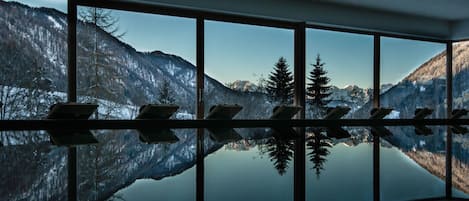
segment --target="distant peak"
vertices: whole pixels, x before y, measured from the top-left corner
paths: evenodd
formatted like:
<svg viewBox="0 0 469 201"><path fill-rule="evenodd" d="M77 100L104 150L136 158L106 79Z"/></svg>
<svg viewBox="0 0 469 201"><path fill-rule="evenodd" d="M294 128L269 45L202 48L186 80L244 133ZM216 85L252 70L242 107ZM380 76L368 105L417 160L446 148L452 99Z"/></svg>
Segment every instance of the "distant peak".
<svg viewBox="0 0 469 201"><path fill-rule="evenodd" d="M167 54L159 50L155 50L155 51L150 52L150 54L159 55L163 55L161 54L167 55Z"/></svg>

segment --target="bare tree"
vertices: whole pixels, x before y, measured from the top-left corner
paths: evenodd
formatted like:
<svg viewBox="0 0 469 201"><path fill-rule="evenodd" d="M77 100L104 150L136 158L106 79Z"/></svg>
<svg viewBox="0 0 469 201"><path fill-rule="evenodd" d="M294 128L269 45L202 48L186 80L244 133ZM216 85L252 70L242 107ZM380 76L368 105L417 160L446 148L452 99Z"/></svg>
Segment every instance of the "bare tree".
<svg viewBox="0 0 469 201"><path fill-rule="evenodd" d="M95 119L102 118L107 119L112 117L112 113L118 110L119 106L119 102L123 96L123 90L120 65L119 65L112 49L104 42L111 37L121 38L125 33L119 33L118 18L114 16L110 10L98 8L85 8L79 12L80 19L85 23L84 29L79 36L81 40L83 49L82 56L78 58L79 66L83 67L82 82L86 79L84 83L84 87L79 89L86 96L85 101L90 101L96 104L100 103L104 109L102 117L97 111L95 114ZM88 167L94 171L89 174L94 175L93 195L94 199L99 199L101 190L99 185L103 182L105 173L102 168L104 163L115 158L112 153L108 152L106 145L99 143L88 150L86 154L93 156L93 167ZM103 102L99 102L100 98Z"/></svg>
<svg viewBox="0 0 469 201"><path fill-rule="evenodd" d="M124 33L119 33L118 18L112 15L112 11L106 9L96 8L86 8L79 13L80 19L87 24L85 30L80 37L81 37L85 50L84 55L79 58L81 66L86 66L84 72L88 83L84 87L79 90L83 92L85 96L89 97L87 101L90 101L97 104L99 98L109 100L109 102L106 106L107 111L104 111L104 118L109 118L111 114L118 107L116 103L122 97L123 89L120 75L121 71L117 62L113 62L114 53L103 42L107 34L108 34L117 38L123 37ZM95 117L98 118L98 112L96 112Z"/></svg>

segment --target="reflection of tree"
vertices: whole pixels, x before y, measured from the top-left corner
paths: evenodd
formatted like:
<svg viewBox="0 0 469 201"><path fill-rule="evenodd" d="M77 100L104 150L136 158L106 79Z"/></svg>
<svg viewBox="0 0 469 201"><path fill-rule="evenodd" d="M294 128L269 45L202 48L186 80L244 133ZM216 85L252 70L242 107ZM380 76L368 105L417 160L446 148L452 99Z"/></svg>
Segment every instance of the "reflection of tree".
<svg viewBox="0 0 469 201"><path fill-rule="evenodd" d="M274 162L274 165L280 175L282 175L286 173L286 169L288 168L288 164L291 159L292 159L294 151L294 143L291 137L281 133L274 133L272 138L268 139L268 140L265 145L266 145L266 150L269 154L270 160Z"/></svg>
<svg viewBox="0 0 469 201"><path fill-rule="evenodd" d="M78 179L80 183L79 189L81 200L100 200L103 196L107 186L114 177L112 170L119 159L119 154L124 145L122 144L126 142L119 138L119 135L122 135L121 131L98 131L94 133L100 143L94 145L80 146L78 153Z"/></svg>
<svg viewBox="0 0 469 201"><path fill-rule="evenodd" d="M330 138L321 133L321 131L317 129L313 131L314 135L308 137L307 140L307 146L311 151L312 152L308 153L309 157L309 160L314 163L313 169L315 169L318 179L321 172L324 168L324 163L326 162L326 158L329 153L330 153L328 149L328 148L332 147L331 143L329 141Z"/></svg>

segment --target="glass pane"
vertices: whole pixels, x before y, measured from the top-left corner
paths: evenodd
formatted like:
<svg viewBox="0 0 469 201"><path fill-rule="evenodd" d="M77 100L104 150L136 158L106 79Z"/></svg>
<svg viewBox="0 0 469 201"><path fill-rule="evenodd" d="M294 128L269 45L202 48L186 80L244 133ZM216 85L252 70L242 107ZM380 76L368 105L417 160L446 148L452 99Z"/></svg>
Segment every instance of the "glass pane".
<svg viewBox="0 0 469 201"><path fill-rule="evenodd" d="M59 200L63 201L67 200L67 171L67 148L51 145L47 133L43 131L35 131L31 132L21 131L0 131L0 165L0 170L0 200L43 200L52 201Z"/></svg>
<svg viewBox="0 0 469 201"><path fill-rule="evenodd" d="M208 129L205 140L210 142L210 153L205 159L205 200L210 201L222 200L231 201L236 201L240 200L253 201L263 200L284 201L293 200L293 172L294 142L287 132L276 131L269 129L260 128L256 129L236 129L235 132L239 135L237 138L228 136L226 132L216 132Z"/></svg>
<svg viewBox="0 0 469 201"><path fill-rule="evenodd" d="M94 132L99 144L80 146L78 150L79 200L125 200L129 201L162 200L173 200L178 201L195 200L195 190L196 134L194 129L180 129L172 130L172 135L177 136L178 142L170 142L160 138L152 138L153 140L144 144L141 139L148 139L147 135L153 133L125 130L119 131L111 130ZM162 136L163 133L155 133Z"/></svg>
<svg viewBox="0 0 469 201"><path fill-rule="evenodd" d="M66 13L67 11L67 1L59 1L41 0L6 0L6 2L19 2L19 3L27 5L34 8L39 8L43 7L56 9L57 10L63 13Z"/></svg>
<svg viewBox="0 0 469 201"><path fill-rule="evenodd" d="M205 70L206 74L205 81L204 97L205 103L205 114L208 114L209 108L214 105L219 104L237 104L244 107L235 118L246 119L257 119L262 118L266 119L270 117L273 107L280 104L292 104L293 92L293 31L285 29L211 21L205 21Z"/></svg>
<svg viewBox="0 0 469 201"><path fill-rule="evenodd" d="M381 42L381 92L380 96L381 106L394 109L386 118L395 119L414 118L417 109L427 108L433 111L430 115L421 117L430 118L446 118L446 67L445 44L427 42L392 38L382 37ZM432 127L419 126L415 127L396 127L388 128L392 134L385 135L382 139L382 144L387 144L389 148L382 149L381 156L381 196L383 200L395 200L420 199L434 197L445 197L445 191L444 181L445 175L445 154L446 129L442 127ZM396 163L393 159L397 156L403 158L403 163ZM395 176L396 171L403 172L401 177ZM398 188L391 184L401 182Z"/></svg>
<svg viewBox="0 0 469 201"><path fill-rule="evenodd" d="M332 137L334 133L323 129L315 128L308 128L306 134L306 200L373 200L373 166L372 162L373 146L370 142L370 135L368 130L364 128L355 128L345 129L353 135L348 138L337 139Z"/></svg>
<svg viewBox="0 0 469 201"><path fill-rule="evenodd" d="M455 43L453 46L453 109L468 109L469 107L469 41ZM453 196L463 198L469 198L469 145L469 135L463 135L453 131L453 141L452 176L453 187L457 189L457 191L453 191Z"/></svg>
<svg viewBox="0 0 469 201"><path fill-rule="evenodd" d="M66 39L66 15L60 12L46 9L35 9L21 4L10 2L1 3L0 10L0 48L2 52L0 56L0 106L0 119L40 119L46 116L50 105L66 99L67 80L66 69L67 52ZM39 3L33 3L34 6L39 6Z"/></svg>
<svg viewBox="0 0 469 201"><path fill-rule="evenodd" d="M94 117L101 119L133 119L137 115L139 106L146 104L175 104L179 106L179 110L172 118L192 118L195 113L195 106L196 98L195 91L196 69L194 65L195 61L195 20L191 19L94 8L84 7L79 7L78 12L80 22L88 23L78 23L77 32L77 39L79 44L77 48L78 88L79 102L97 103L100 107Z"/></svg>
<svg viewBox="0 0 469 201"><path fill-rule="evenodd" d="M373 81L373 37L368 35L363 35L339 32L314 29L307 29L306 64L306 97L307 107L306 114L307 118L321 118L325 116L326 111L326 107L334 107L338 106L349 107L350 111L346 114L345 118L368 118L372 104L371 100Z"/></svg>
<svg viewBox="0 0 469 201"><path fill-rule="evenodd" d="M428 117L433 118L444 118L446 115L445 103L446 95L446 61L445 44L427 42L392 38L382 37L381 42L381 80L382 85L380 99L382 107L387 107L395 109L387 118L413 118L415 109L420 108L428 108L433 110L433 114Z"/></svg>

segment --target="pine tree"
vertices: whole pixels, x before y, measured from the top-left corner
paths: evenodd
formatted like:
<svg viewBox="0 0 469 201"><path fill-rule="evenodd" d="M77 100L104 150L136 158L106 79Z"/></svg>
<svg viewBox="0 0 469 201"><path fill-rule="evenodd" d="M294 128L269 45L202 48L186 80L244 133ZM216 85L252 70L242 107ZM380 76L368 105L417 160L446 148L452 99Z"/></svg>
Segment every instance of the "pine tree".
<svg viewBox="0 0 469 201"><path fill-rule="evenodd" d="M274 72L271 73L267 82L266 91L274 101L278 101L282 104L289 104L292 102L293 94L293 78L292 74L288 69L289 65L286 62L286 58L280 57L274 68Z"/></svg>
<svg viewBox="0 0 469 201"><path fill-rule="evenodd" d="M159 95L158 102L162 104L171 104L175 102L175 98L173 97L173 93L170 87L170 83L169 80L165 79L164 79L162 84L159 90Z"/></svg>
<svg viewBox="0 0 469 201"><path fill-rule="evenodd" d="M323 116L326 110L326 106L330 101L326 99L331 95L330 90L331 86L328 86L330 79L326 76L327 72L324 68L325 63L321 62L320 54L318 54L316 59L316 63L311 65L314 67L309 76L308 79L312 83L308 83L306 94L312 99L308 102L311 107L311 111L313 115L313 118L319 118Z"/></svg>

